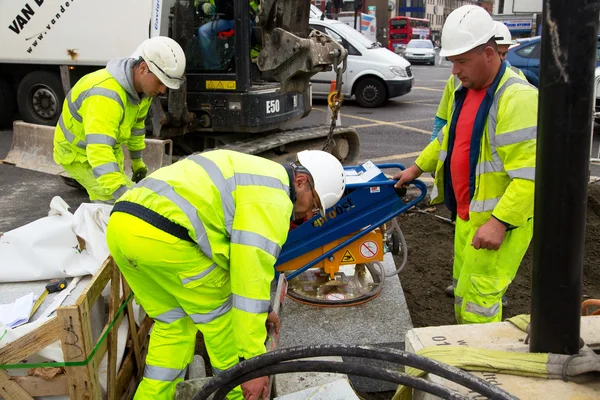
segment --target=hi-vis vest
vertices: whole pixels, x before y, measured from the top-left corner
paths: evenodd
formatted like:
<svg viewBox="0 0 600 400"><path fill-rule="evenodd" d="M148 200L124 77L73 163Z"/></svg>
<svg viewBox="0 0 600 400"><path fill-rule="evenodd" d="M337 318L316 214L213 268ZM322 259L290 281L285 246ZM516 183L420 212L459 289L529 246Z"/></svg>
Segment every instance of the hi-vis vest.
<svg viewBox="0 0 600 400"><path fill-rule="evenodd" d="M470 180L470 195L471 199L469 216L473 226L481 226L493 215L500 220L513 226L520 226L533 216L534 188L536 149L538 91L502 63L501 68L493 83L488 90L481 107L489 107L489 111L476 118L471 141ZM431 194L432 205L444 201L451 211L456 211L456 204L450 180L447 175L455 134L455 129L466 91L461 85L454 93L455 98L448 123L440 132L437 139L432 141L415 162L424 171L436 171L434 188Z"/></svg>
<svg viewBox="0 0 600 400"><path fill-rule="evenodd" d="M105 68L84 76L67 94L54 136L54 162L68 165L74 162L88 162L99 185L105 189L107 194L117 198L128 189L123 169L124 158L121 146L125 142L132 159L141 158L145 143L145 120L152 99L146 96L140 100L132 98L120 84L110 74Z"/></svg>
<svg viewBox="0 0 600 400"><path fill-rule="evenodd" d="M159 169L124 194L116 204L123 201L139 204L184 227L206 257L210 267L200 266L198 272L190 271L189 276L180 276L183 286L195 287L215 268L228 269L231 282L232 296L227 306L215 310L214 318L232 309L235 326L240 327L234 329L241 357L249 358L265 352L264 335L265 313L269 310L270 284L274 276L274 265L288 234L293 205L290 199L290 180L284 166L269 160L246 154L222 150L217 150L187 157L172 165Z"/></svg>
<svg viewBox="0 0 600 400"><path fill-rule="evenodd" d="M449 120L449 116L451 112L454 101L454 93L456 89L458 89L461 84L460 79L455 75L451 75L446 82L445 88L435 116L446 121ZM523 72L519 68L512 66L508 67L520 77L526 81L527 80Z"/></svg>

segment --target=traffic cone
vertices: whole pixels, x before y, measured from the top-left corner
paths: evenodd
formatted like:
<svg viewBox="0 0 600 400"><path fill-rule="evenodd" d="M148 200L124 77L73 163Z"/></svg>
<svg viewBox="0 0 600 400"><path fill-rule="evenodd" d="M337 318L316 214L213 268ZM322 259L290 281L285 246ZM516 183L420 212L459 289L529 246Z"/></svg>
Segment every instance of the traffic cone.
<svg viewBox="0 0 600 400"><path fill-rule="evenodd" d="M325 121L325 125L329 126L331 123L332 115L332 111L328 103L326 117ZM330 94L334 92L336 89L336 80L332 80L330 86ZM341 114L339 111L337 117L336 122L336 126L341 126Z"/></svg>

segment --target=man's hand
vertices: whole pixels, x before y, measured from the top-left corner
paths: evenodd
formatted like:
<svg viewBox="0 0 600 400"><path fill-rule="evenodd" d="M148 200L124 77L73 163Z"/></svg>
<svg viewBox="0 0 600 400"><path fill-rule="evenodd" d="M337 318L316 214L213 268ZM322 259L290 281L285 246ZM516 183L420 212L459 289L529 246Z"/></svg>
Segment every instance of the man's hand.
<svg viewBox="0 0 600 400"><path fill-rule="evenodd" d="M266 376L251 380L241 384L243 395L245 400L265 400L268 392L269 378Z"/></svg>
<svg viewBox="0 0 600 400"><path fill-rule="evenodd" d="M273 324L275 329L275 333L278 334L279 334L280 326L280 320L277 314L273 311L269 313L267 319L267 325L269 324Z"/></svg>
<svg viewBox="0 0 600 400"><path fill-rule="evenodd" d="M141 158L140 159L136 159L132 160L132 173L133 171L132 180L133 182L137 183L146 177L148 170L145 164Z"/></svg>
<svg viewBox="0 0 600 400"><path fill-rule="evenodd" d="M472 246L477 249L499 250L506 234L506 226L492 216L488 221L477 230L472 241Z"/></svg>
<svg viewBox="0 0 600 400"><path fill-rule="evenodd" d="M393 176L393 180L394 179L399 181L395 184L395 188L399 188L406 187L406 184L418 178L423 172L415 163L413 165L406 169Z"/></svg>

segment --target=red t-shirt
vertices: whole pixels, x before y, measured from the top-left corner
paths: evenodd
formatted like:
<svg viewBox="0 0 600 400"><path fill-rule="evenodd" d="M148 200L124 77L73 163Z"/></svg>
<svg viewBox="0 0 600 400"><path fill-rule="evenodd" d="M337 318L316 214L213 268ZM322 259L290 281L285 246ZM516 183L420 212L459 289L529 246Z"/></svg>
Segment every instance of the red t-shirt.
<svg viewBox="0 0 600 400"><path fill-rule="evenodd" d="M464 220L469 220L470 194L469 186L470 166L469 158L470 148L470 144L475 118L478 110L486 94L486 89L478 90L468 89L466 95L456 126L454 144L451 157L450 170L452 178L452 184L457 204L457 213L460 218Z"/></svg>

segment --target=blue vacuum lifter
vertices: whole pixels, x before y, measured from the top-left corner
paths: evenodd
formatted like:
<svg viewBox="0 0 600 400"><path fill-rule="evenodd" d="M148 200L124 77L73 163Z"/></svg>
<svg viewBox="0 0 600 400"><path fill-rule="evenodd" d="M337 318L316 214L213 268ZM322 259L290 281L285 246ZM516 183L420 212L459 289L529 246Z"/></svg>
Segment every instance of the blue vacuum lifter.
<svg viewBox="0 0 600 400"><path fill-rule="evenodd" d="M400 164L374 164L369 161L359 166L345 167L346 189L343 197L335 206L327 210L324 216L319 214L290 232L276 264L276 271L285 273L288 281L288 295L295 300L315 305L328 306L345 306L359 304L373 299L380 293L385 279L385 271L382 263L386 245L395 249L399 248L398 235L391 235L385 224L425 199L427 191L426 185L420 180L411 181L421 192L417 198L407 203L401 199L406 193L406 189L395 189L394 184L398 181L387 178L382 170L395 168L406 169Z"/></svg>

